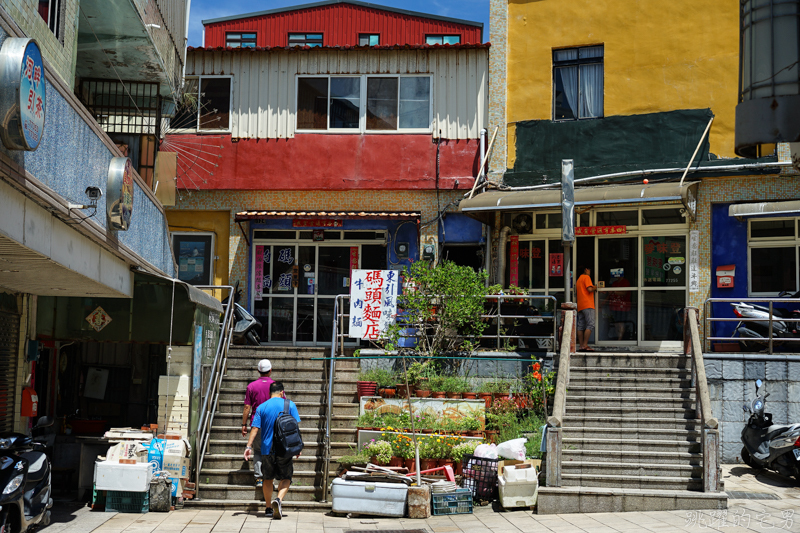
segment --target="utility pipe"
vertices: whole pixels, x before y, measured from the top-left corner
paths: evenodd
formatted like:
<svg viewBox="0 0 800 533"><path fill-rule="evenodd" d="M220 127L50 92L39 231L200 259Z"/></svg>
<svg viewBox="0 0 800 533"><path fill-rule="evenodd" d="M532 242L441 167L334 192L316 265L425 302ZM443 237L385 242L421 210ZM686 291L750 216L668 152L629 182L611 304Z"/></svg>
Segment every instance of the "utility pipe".
<svg viewBox="0 0 800 533"><path fill-rule="evenodd" d="M485 168L488 158L490 154L498 132L500 126L496 127L487 149L484 156L481 161L481 169ZM476 188L481 180L477 177L469 194L469 198L473 197Z"/></svg>
<svg viewBox="0 0 800 533"><path fill-rule="evenodd" d="M505 280L505 262L506 240L513 229L507 226L501 229L498 246L498 266L497 279L500 286L504 288Z"/></svg>
<svg viewBox="0 0 800 533"><path fill-rule="evenodd" d="M705 139L714 120L713 114L707 125L702 135L682 176L680 181L680 185L682 185L686 176L689 171L696 156Z"/></svg>

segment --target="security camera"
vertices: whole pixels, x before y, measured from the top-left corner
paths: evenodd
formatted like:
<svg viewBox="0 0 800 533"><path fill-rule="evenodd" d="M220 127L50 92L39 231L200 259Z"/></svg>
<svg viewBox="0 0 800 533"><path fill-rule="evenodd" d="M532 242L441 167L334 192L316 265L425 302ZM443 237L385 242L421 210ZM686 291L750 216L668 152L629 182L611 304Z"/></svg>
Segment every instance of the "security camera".
<svg viewBox="0 0 800 533"><path fill-rule="evenodd" d="M92 186L86 188L85 193L89 200L94 203L98 201L102 196L102 192L100 188Z"/></svg>

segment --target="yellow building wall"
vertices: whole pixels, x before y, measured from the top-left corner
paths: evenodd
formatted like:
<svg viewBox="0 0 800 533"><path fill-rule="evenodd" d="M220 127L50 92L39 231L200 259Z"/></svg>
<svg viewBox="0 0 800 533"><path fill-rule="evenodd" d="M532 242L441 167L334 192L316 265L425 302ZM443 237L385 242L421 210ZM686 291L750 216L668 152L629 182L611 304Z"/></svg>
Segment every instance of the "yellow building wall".
<svg viewBox="0 0 800 533"><path fill-rule="evenodd" d="M715 116L710 136L710 152L725 157L734 157L734 133L735 107L738 99L739 9L737 0L675 0L668 2L645 0L508 0L508 62L507 67L508 167L513 168L515 160L515 121L552 119L553 86L552 73L552 53L553 49L604 44L604 116L631 115L683 109L710 108Z"/></svg>
<svg viewBox="0 0 800 533"><path fill-rule="evenodd" d="M228 285L229 275L228 261L230 234L231 215L229 211L187 211L167 210L167 216L170 232L207 232L214 233L215 246L213 263L214 285Z"/></svg>

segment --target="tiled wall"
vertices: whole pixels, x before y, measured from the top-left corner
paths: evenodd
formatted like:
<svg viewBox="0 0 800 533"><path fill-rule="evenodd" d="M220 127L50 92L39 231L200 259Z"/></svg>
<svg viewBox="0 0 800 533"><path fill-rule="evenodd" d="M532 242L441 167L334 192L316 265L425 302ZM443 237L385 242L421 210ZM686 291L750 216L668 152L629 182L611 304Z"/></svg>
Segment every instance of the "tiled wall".
<svg viewBox="0 0 800 533"><path fill-rule="evenodd" d="M490 77L489 82L489 140L497 129L497 136L490 156L488 177L491 182L501 183L507 167L507 113L506 109L507 83L508 13L508 0L490 0L490 27L491 31L490 40L491 44L489 62Z"/></svg>

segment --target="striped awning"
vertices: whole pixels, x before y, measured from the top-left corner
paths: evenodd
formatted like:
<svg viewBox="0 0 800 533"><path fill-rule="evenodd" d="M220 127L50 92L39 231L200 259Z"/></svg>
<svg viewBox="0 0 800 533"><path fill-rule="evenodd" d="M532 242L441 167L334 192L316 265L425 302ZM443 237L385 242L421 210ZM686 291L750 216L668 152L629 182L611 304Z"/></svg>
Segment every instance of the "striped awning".
<svg viewBox="0 0 800 533"><path fill-rule="evenodd" d="M285 218L324 218L347 219L378 219L401 220L412 220L417 219L422 215L418 212L378 212L356 211L244 211L236 213L235 221L240 222L266 219Z"/></svg>

